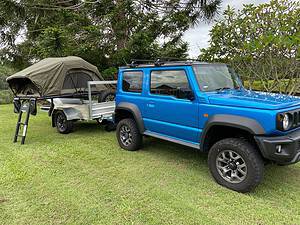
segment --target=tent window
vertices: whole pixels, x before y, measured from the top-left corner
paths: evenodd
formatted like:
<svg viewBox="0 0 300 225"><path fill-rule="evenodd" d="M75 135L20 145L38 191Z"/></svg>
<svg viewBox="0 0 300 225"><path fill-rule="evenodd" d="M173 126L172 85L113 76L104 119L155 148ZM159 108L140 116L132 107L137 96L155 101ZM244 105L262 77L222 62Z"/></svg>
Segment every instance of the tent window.
<svg viewBox="0 0 300 225"><path fill-rule="evenodd" d="M66 75L63 86L63 89L76 89L87 88L87 82L93 80L89 75L83 72L79 71L77 72L72 72Z"/></svg>

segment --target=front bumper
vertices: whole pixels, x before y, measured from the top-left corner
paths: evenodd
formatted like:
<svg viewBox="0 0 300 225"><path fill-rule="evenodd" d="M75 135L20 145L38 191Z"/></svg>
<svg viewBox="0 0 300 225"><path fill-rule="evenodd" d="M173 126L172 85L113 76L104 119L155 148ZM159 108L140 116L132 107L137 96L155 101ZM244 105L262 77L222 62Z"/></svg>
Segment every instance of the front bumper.
<svg viewBox="0 0 300 225"><path fill-rule="evenodd" d="M280 164L284 164L284 165L296 163L300 161L300 130L298 130L290 133L284 136L269 137L263 136L256 136L255 139L262 153L265 158Z"/></svg>

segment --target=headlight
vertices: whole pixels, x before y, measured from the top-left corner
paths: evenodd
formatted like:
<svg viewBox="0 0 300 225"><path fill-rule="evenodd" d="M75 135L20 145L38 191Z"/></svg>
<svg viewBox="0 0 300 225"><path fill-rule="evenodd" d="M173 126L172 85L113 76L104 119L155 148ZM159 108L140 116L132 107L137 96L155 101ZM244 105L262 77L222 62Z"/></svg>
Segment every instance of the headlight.
<svg viewBox="0 0 300 225"><path fill-rule="evenodd" d="M285 131L289 130L292 127L293 123L293 118L292 114L288 113L284 113L282 114L278 114L277 119L277 126L279 130Z"/></svg>
<svg viewBox="0 0 300 225"><path fill-rule="evenodd" d="M282 126L284 130L288 130L290 126L290 118L288 114L285 114L284 117L283 115Z"/></svg>

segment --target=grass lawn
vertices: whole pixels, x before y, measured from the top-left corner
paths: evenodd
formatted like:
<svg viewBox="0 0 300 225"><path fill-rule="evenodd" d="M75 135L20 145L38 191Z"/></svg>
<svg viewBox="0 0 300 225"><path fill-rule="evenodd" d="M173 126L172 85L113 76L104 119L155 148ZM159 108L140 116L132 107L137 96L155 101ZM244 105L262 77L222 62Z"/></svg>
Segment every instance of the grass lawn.
<svg viewBox="0 0 300 225"><path fill-rule="evenodd" d="M144 147L141 151L129 152L120 149L115 138L115 132L109 133L95 123L78 123L74 133L66 135L59 134L50 125L50 120L44 112L40 112L37 117L31 117L26 145L13 144L12 140L17 116L12 113L12 105L0 105L0 224L122 224L300 224L300 164L283 167L270 165L266 167L265 179L261 185L253 192L249 194L242 194L231 191L220 186L215 183L209 173L207 165L207 156L189 148L152 138L145 138Z"/></svg>

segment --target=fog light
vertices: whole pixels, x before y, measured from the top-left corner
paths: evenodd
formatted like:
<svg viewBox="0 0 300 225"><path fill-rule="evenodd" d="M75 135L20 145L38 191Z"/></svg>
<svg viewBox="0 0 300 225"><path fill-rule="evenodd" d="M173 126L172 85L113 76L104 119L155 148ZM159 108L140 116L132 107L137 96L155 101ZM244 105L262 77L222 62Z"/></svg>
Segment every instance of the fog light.
<svg viewBox="0 0 300 225"><path fill-rule="evenodd" d="M276 148L276 153L281 153L282 151L282 146L281 145L277 145Z"/></svg>

